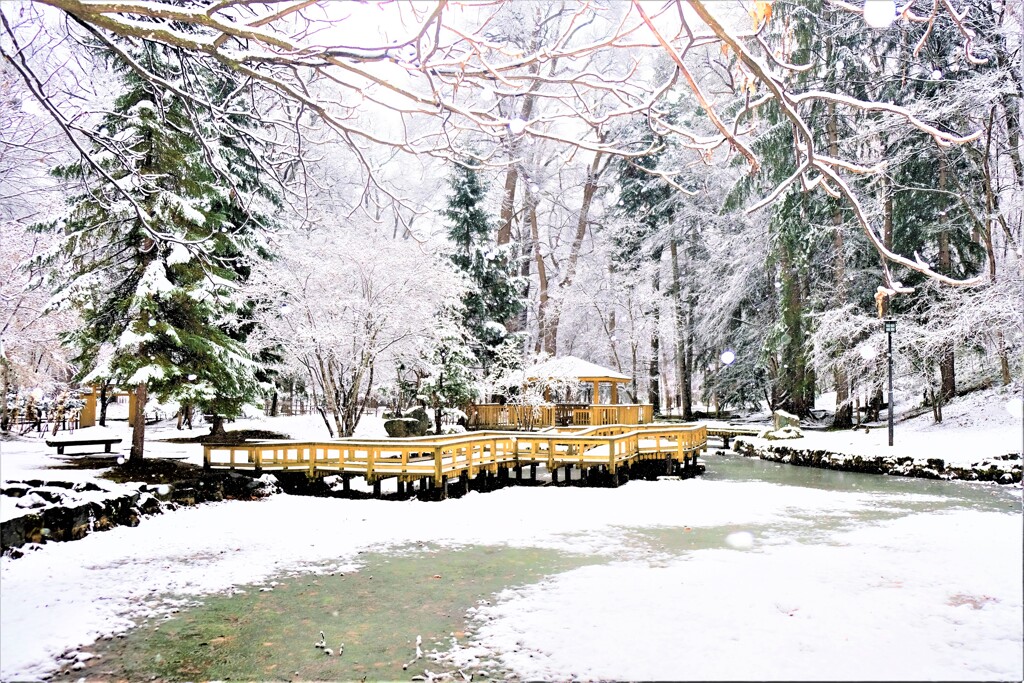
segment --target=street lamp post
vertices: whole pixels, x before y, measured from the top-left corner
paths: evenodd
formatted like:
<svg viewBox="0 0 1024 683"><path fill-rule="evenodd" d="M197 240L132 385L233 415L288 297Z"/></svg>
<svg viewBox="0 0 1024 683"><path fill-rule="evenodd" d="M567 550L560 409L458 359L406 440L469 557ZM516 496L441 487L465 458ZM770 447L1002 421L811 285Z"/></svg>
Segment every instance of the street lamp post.
<svg viewBox="0 0 1024 683"><path fill-rule="evenodd" d="M893 355L892 336L896 328L896 320L892 318L886 318L884 321L884 330L887 334L888 338L888 443L891 448L894 442L893 401Z"/></svg>

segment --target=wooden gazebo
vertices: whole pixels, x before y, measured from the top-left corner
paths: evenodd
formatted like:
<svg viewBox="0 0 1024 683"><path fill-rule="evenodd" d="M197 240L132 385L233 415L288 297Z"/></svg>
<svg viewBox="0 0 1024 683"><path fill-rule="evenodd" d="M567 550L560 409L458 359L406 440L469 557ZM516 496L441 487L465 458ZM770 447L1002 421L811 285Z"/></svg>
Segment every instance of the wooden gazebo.
<svg viewBox="0 0 1024 683"><path fill-rule="evenodd" d="M499 403L477 404L470 407L469 424L475 428L504 429L531 429L561 426L593 426L615 424L647 424L653 420L653 407L649 404L619 403L627 394L618 386L632 382L632 377L574 356L565 356L550 359L523 370L523 380L526 385L543 386L543 403Z"/></svg>

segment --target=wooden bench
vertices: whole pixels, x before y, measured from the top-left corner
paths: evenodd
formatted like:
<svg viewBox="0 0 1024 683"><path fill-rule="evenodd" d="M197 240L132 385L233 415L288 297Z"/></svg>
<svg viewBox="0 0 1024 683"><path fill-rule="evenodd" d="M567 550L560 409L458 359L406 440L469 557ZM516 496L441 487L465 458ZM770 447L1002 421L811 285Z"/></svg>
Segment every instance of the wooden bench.
<svg viewBox="0 0 1024 683"><path fill-rule="evenodd" d="M105 445L104 453L112 453L112 444L119 443L123 440L119 437L109 437L107 438L75 439L46 440L45 443L49 446L55 446L59 455L64 454L64 448L70 446L80 446Z"/></svg>

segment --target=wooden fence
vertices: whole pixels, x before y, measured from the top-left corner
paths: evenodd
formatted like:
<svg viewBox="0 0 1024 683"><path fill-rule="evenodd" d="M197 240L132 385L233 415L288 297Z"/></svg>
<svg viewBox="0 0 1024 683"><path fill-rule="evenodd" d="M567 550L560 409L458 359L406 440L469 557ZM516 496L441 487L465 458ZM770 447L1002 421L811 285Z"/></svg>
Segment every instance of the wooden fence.
<svg viewBox="0 0 1024 683"><path fill-rule="evenodd" d="M681 425L665 424L633 425L613 424L581 429L560 428L537 432L478 431L454 435L369 440L365 439L339 439L321 442L263 441L234 446L204 444L204 466L208 468L245 469L260 471L302 471L313 477L329 474L359 475L372 484L390 477L404 483L427 479L442 487L447 480L464 476L472 478L483 472L498 474L498 469L543 464L553 473L558 467L601 468L613 475L621 467L639 460L664 459L673 467L694 465L698 453L707 449L707 429L702 425Z"/></svg>
<svg viewBox="0 0 1024 683"><path fill-rule="evenodd" d="M475 404L468 410L469 426L482 429L523 429L527 430L546 427L567 426L582 427L608 425L639 425L650 424L653 419L653 407L649 404L595 405L577 404L558 404L535 406L511 404Z"/></svg>

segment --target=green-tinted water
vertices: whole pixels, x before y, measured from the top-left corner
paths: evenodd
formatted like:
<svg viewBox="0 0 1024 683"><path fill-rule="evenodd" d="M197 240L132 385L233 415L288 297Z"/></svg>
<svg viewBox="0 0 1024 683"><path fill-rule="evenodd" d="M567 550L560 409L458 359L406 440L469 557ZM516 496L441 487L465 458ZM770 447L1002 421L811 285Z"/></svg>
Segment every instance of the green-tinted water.
<svg viewBox="0 0 1024 683"><path fill-rule="evenodd" d="M245 593L207 598L203 605L186 610L167 620L155 620L100 648L103 658L92 661L87 673L90 679L167 680L404 680L438 666L426 658L414 662L417 635L423 637L422 651L447 650L452 636L463 639L466 610L507 587L526 584L587 563L591 559L546 550L497 547L466 547L440 550L425 548L388 555L363 553L361 570L344 574L285 577L269 592L250 586ZM331 657L313 645L324 631L327 647L335 651Z"/></svg>

